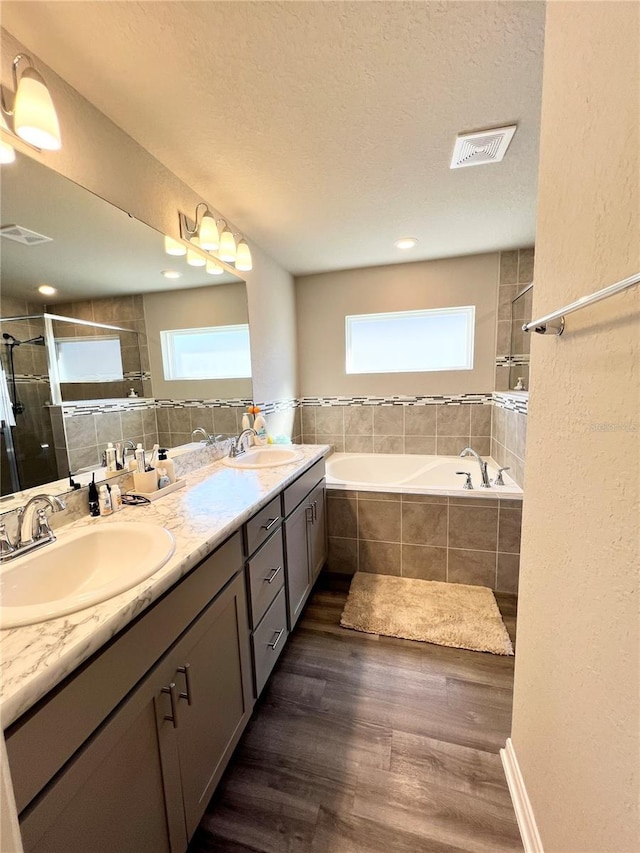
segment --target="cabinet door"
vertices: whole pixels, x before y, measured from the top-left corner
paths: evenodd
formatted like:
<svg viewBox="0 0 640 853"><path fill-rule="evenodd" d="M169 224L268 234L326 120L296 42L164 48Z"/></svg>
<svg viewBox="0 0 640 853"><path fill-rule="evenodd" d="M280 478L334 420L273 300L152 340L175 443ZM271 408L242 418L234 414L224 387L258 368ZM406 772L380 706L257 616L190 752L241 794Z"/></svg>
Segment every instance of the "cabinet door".
<svg viewBox="0 0 640 853"><path fill-rule="evenodd" d="M177 742L187 834L189 839L197 827L205 808L252 711L253 701L249 632L244 578L241 573L215 600L173 650L171 658L176 667L174 679L179 695L177 702L175 736Z"/></svg>
<svg viewBox="0 0 640 853"><path fill-rule="evenodd" d="M309 528L309 555L311 582L315 582L327 558L327 545L325 499L326 491L324 481L316 486L309 496L309 502L312 508L312 522Z"/></svg>
<svg viewBox="0 0 640 853"><path fill-rule="evenodd" d="M294 627L305 601L311 585L308 550L309 535L308 530L312 523L312 508L306 499L287 519L285 523L285 546L286 554L289 624L290 631Z"/></svg>
<svg viewBox="0 0 640 853"><path fill-rule="evenodd" d="M108 853L139 853L146 850L161 853L186 849L186 836L183 813L165 799L165 772L170 786L173 778L171 744L167 742L167 730L157 730L158 709L155 702L164 681L170 682L171 671L160 666L133 692L114 716L69 763L62 774L33 802L20 820L24 849L28 853L86 853L89 849ZM160 749L164 744L166 761L161 760Z"/></svg>

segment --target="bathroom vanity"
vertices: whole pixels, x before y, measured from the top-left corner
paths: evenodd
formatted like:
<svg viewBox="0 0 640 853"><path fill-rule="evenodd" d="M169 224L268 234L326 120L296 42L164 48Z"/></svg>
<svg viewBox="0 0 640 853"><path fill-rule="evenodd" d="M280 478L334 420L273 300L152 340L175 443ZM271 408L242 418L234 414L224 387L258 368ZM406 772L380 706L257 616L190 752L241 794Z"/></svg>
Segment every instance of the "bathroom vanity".
<svg viewBox="0 0 640 853"><path fill-rule="evenodd" d="M171 529L176 539L176 554L147 582L103 604L55 621L2 632L5 651L22 647L25 657L12 659L13 678L5 681L3 707L6 743L25 851L86 853L87 849L135 853L185 850L309 594L326 556L324 457L327 447L306 447L301 462L261 471L230 471L218 463L189 476L188 488L142 510L145 517ZM119 514L118 521L141 519L137 508ZM30 672L30 662L39 657L40 664Z"/></svg>

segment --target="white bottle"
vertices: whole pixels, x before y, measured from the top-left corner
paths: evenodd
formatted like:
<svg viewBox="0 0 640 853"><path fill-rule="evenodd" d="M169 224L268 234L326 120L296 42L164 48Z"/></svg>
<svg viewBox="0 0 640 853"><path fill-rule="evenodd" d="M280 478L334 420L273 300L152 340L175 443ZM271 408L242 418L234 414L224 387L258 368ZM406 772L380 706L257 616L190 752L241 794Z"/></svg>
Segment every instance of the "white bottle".
<svg viewBox="0 0 640 853"><path fill-rule="evenodd" d="M265 445L267 442L267 435L266 422L263 416L259 413L255 418L253 427L256 432L256 436L254 438L255 443L259 445Z"/></svg>
<svg viewBox="0 0 640 853"><path fill-rule="evenodd" d="M117 484L111 487L111 502L112 512L117 512L122 510L123 506L120 485L119 487Z"/></svg>
<svg viewBox="0 0 640 853"><path fill-rule="evenodd" d="M168 457L168 453L166 449L160 449L158 455L158 464L164 468L171 484L176 482L175 466L172 459Z"/></svg>
<svg viewBox="0 0 640 853"><path fill-rule="evenodd" d="M141 443L138 443L135 452L136 469L138 473L145 473L145 453Z"/></svg>
<svg viewBox="0 0 640 853"><path fill-rule="evenodd" d="M111 497L107 485L101 485L99 491L99 508L100 516L106 516L112 514L112 508Z"/></svg>
<svg viewBox="0 0 640 853"><path fill-rule="evenodd" d="M116 451L114 446L112 442L109 442L107 446L105 454L106 464L106 468L108 472L114 472L117 470L116 459Z"/></svg>
<svg viewBox="0 0 640 853"><path fill-rule="evenodd" d="M165 468L163 467L157 467L158 481L158 489L162 489L169 485L170 485L170 480Z"/></svg>
<svg viewBox="0 0 640 853"><path fill-rule="evenodd" d="M251 428L251 423L250 418L248 413L244 413L242 417L242 429L243 431Z"/></svg>

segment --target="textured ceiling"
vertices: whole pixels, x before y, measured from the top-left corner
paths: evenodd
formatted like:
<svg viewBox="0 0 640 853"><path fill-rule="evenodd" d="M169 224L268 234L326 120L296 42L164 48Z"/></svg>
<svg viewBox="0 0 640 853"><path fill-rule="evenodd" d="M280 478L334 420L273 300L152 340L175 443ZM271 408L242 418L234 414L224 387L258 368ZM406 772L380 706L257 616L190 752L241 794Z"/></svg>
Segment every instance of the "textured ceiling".
<svg viewBox="0 0 640 853"><path fill-rule="evenodd" d="M535 2L82 2L2 2L2 25L197 192L225 214L291 272L300 273L473 253L533 244L534 236L545 3ZM471 169L448 170L456 133L516 122L519 128L503 162ZM407 253L393 248L393 240L404 235L419 237L419 246Z"/></svg>

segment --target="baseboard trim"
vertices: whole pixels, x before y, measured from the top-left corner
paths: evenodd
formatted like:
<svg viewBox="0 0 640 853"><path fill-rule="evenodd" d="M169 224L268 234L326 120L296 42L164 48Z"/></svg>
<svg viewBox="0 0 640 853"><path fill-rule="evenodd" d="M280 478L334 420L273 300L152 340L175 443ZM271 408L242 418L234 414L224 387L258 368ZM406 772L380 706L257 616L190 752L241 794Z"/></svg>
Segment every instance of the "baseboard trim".
<svg viewBox="0 0 640 853"><path fill-rule="evenodd" d="M544 853L531 803L529 799L511 738L508 738L504 749L499 750L517 821L523 844L525 853Z"/></svg>

